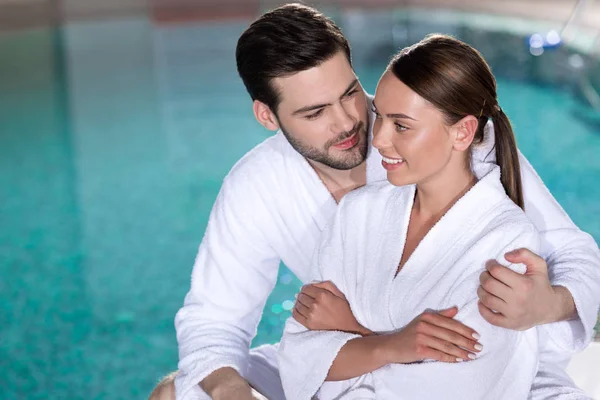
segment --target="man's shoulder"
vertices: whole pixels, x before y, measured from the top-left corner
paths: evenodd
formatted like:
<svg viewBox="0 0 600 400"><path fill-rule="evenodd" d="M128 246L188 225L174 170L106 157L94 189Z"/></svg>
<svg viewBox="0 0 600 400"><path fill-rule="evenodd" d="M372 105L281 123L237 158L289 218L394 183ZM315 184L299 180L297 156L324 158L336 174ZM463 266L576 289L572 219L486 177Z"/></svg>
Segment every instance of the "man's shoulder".
<svg viewBox="0 0 600 400"><path fill-rule="evenodd" d="M269 137L246 153L243 157L236 162L224 179L224 184L228 184L242 182L249 184L264 182L282 174L285 174L291 160L287 160L289 150L286 146L286 139L279 133Z"/></svg>

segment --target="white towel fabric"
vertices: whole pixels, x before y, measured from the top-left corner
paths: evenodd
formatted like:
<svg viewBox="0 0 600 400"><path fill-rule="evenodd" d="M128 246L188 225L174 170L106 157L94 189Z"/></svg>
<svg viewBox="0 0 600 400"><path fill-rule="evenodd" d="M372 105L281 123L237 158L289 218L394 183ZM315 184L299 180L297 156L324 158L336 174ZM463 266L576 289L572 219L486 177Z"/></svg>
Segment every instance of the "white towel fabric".
<svg viewBox="0 0 600 400"><path fill-rule="evenodd" d="M175 379L177 399L209 398L199 388L198 383L219 367L232 367L251 380L256 363L252 363L254 354L249 351L266 299L276 283L279 265L281 261L303 282L309 282L311 258L323 229L333 218L337 205L310 165L291 146L281 132L261 143L234 166L226 178L211 213L206 232L198 251L191 279L191 287L175 320L179 350L179 373ZM552 197L525 158L521 157L526 213L541 232L543 254L550 257L553 282L565 284L574 296L581 319L572 322L574 332L582 344L591 337L595 319L595 311L600 303L600 257L594 240L575 226ZM367 163L367 182L386 180L379 153L370 148ZM473 163L493 162L495 153L483 148L473 155ZM280 392L279 383L272 380L262 385L272 387L273 394Z"/></svg>
<svg viewBox="0 0 600 400"><path fill-rule="evenodd" d="M580 352L591 342L600 307L600 250L591 235L580 231L574 234L577 228L543 184L540 178L527 159L519 152L526 215L533 223L540 234L541 244L539 255L547 261L552 285L566 287L573 296L579 318L574 320L546 326L548 338L546 346L555 350L555 356L550 351L545 352L549 362L563 361L566 353ZM480 165L495 165L496 157L492 120L487 125L483 143L474 147L473 156L473 165L476 169Z"/></svg>
<svg viewBox="0 0 600 400"><path fill-rule="evenodd" d="M339 350L356 335L333 331L309 331L291 318L287 323L279 351L279 367L287 400L308 400L316 394L319 399L355 399L359 398L396 399L526 399L538 368L538 334L536 329L520 332L494 327L479 315L477 291L479 274L485 270L485 262L493 257L505 264L504 252L523 247L539 251L538 232L522 211L506 195L500 182L499 167L480 165L477 172L481 180L452 207L424 238L398 274L394 277L402 253L415 193L415 186L396 187L386 182L368 186L346 196L340 205L332 226L324 232L323 240L316 254L314 280L332 280L346 296L354 314L362 325L376 332L389 332L401 329L422 312L429 309L438 310L458 305L460 311L456 318L480 333L484 349L476 360L454 364L428 361L414 364L391 364L358 379L342 382L323 382ZM521 274L526 271L524 265L507 265ZM364 392L369 386L373 388L369 398Z"/></svg>

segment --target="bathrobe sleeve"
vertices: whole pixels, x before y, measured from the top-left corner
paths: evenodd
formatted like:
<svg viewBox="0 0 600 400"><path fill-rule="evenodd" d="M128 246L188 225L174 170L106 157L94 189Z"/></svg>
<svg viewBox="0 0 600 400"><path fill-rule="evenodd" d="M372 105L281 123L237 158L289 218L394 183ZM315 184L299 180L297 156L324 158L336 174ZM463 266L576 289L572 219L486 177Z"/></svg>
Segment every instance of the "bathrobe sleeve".
<svg viewBox="0 0 600 400"><path fill-rule="evenodd" d="M391 364L373 373L375 377L377 398L388 399L396 398L401 399L509 399L526 398L537 367L538 358L537 335L535 330L521 332L493 326L483 319L478 310L478 298L476 293L479 275L483 269L464 264L454 267L471 271L462 278L450 291L445 306L457 305L460 311L455 318L480 334L480 342L484 347L475 360L458 363L447 363L431 361L409 364ZM508 225L487 236L484 243L475 244L478 248L489 249L494 242L503 243L502 248L496 247L496 258L498 262L520 273L525 273L525 265L510 265L503 257L503 253L522 247L535 251L539 248L539 235L531 224L521 224L517 227ZM476 260L464 262L481 264L480 256ZM524 341L532 340L530 344L524 345ZM499 382L502 380L510 380L510 382Z"/></svg>
<svg viewBox="0 0 600 400"><path fill-rule="evenodd" d="M339 331L310 331L293 318L289 318L286 323L283 336L278 351L278 360L283 387L287 400L307 400L312 398L324 383L330 368L342 347L350 340L361 336ZM323 232L321 244L314 254L313 261L314 268L311 278L318 281L331 280L343 293L347 294L347 288L344 278L344 244L341 225L341 217L344 201L343 199L337 210L333 224L329 225Z"/></svg>
<svg viewBox="0 0 600 400"><path fill-rule="evenodd" d="M524 156L520 155L521 174L523 181L526 214L540 232L541 242L540 256L547 260L552 285L566 287L573 297L579 318L559 324L552 324L544 326L553 345L562 350L569 352L580 351L588 345L593 335L593 329L597 320L600 303L600 253L598 246L590 235L579 230L549 192L540 178Z"/></svg>
<svg viewBox="0 0 600 400"><path fill-rule="evenodd" d="M230 174L225 180L211 212L205 235L199 248L193 269L190 289L185 298L183 307L177 313L175 321L179 353L179 373L176 379L177 399L188 398L202 380L217 369L230 366L244 376L247 368L250 343L255 334L266 299L275 285L280 261L275 252L270 246L265 227L270 215L257 188L252 186L247 177Z"/></svg>

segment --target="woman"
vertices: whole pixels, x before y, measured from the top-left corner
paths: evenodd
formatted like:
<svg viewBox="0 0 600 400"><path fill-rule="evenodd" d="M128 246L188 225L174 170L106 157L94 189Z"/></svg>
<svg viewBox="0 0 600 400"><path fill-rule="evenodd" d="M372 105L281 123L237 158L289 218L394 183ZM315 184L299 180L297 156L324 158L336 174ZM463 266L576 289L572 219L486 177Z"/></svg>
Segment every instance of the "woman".
<svg viewBox="0 0 600 400"><path fill-rule="evenodd" d="M288 320L279 351L281 375L287 399L376 399L526 399L537 369L538 348L536 331L516 332L492 326L481 317L477 305L478 278L491 254L506 265L502 256L513 249L528 248L536 253L539 249L538 233L524 214L517 148L509 120L497 103L495 79L481 55L469 46L448 36L434 35L402 51L393 59L379 82L373 103L376 115L373 144L382 155L389 182L367 186L348 195L342 200L333 223L325 232L315 259L315 280L330 280L343 292L360 324L379 334L367 337L336 331L309 331L293 319ZM447 309L458 306L456 319L478 331L475 337L483 346L477 354L461 349L454 363L431 362L432 354L425 352L420 344L436 314L427 311ZM493 120L497 165L480 166L474 171L469 164L471 149L483 144L485 125L489 119ZM524 272L524 266L507 265L516 271Z"/></svg>

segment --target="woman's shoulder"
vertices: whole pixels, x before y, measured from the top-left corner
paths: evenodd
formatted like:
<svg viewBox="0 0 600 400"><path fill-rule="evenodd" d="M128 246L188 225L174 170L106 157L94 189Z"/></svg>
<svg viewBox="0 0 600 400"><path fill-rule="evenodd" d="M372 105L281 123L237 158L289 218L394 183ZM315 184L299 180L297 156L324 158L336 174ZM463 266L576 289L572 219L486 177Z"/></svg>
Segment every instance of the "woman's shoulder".
<svg viewBox="0 0 600 400"><path fill-rule="evenodd" d="M505 242L513 243L519 247L527 247L533 250L539 248L539 232L533 223L521 208L517 205L507 196L503 201L499 202L491 213L488 222L484 228L487 233L488 238L496 238L497 244Z"/></svg>
<svg viewBox="0 0 600 400"><path fill-rule="evenodd" d="M414 185L402 186L394 186L386 180L370 183L347 194L340 203L340 207L369 207L369 209L374 209L380 206L382 207L391 201L396 202L410 199L411 194L414 194Z"/></svg>

